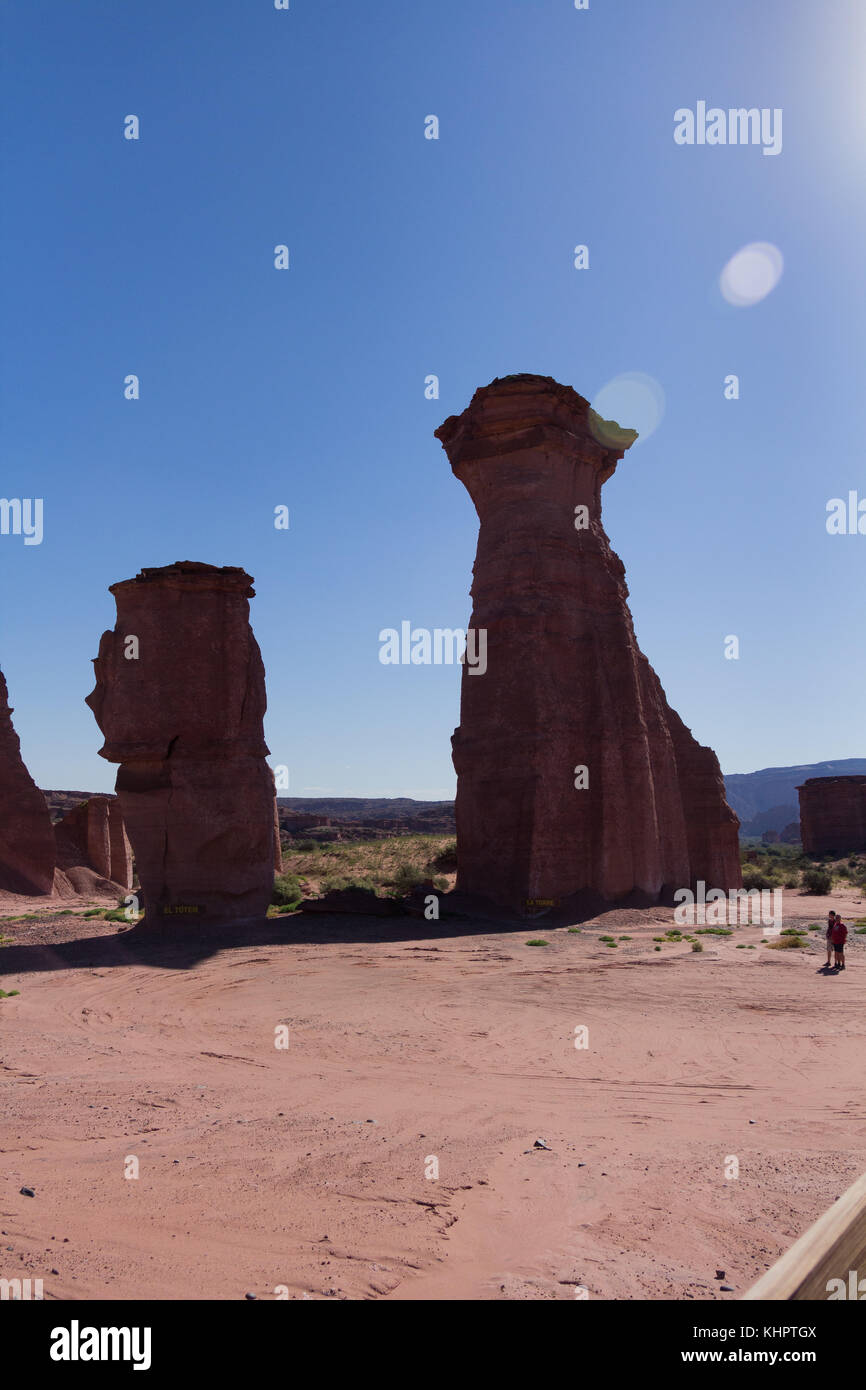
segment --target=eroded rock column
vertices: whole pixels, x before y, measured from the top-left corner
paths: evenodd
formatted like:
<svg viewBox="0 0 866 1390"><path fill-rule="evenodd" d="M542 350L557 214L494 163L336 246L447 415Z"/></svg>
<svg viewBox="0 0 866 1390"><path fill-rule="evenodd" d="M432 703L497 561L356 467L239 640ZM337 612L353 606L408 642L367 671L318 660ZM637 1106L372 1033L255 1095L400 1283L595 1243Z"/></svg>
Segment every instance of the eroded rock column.
<svg viewBox="0 0 866 1390"><path fill-rule="evenodd" d="M479 513L480 527L472 590L472 629L487 631L487 660L484 674L463 666L460 725L452 741L457 779L458 888L518 909L533 901L591 894L611 902L630 896L653 901L703 877L709 886L725 889L740 885L736 818L726 803L716 755L697 743L667 704L660 683L635 642L622 563L612 551L601 523L601 488L636 435L598 418L578 393L545 377L522 375L497 380L476 392L468 409L435 432Z"/></svg>
<svg viewBox="0 0 866 1390"><path fill-rule="evenodd" d="M77 885L77 869L88 869L126 890L132 887L132 851L117 798L101 795L94 795L69 812L54 827L58 864L74 887L83 892L87 891L86 884Z"/></svg>
<svg viewBox="0 0 866 1390"><path fill-rule="evenodd" d="M96 687L87 700L106 739L100 755L119 764L116 789L124 822L134 851L148 925L243 919L263 915L270 903L279 852L274 781L262 730L266 704L264 667L249 622L249 599L254 596L251 577L238 568L181 561L168 567L142 570L136 578L112 585L118 615L114 630L103 634L95 663Z"/></svg>
<svg viewBox="0 0 866 1390"><path fill-rule="evenodd" d="M816 855L866 851L866 775L844 775L835 777L811 778L799 787L801 841L805 853Z"/></svg>
<svg viewBox="0 0 866 1390"><path fill-rule="evenodd" d="M55 844L49 811L43 795L31 777L21 757L19 739L13 727L5 679L0 672L0 890L27 895L50 894L53 888L55 864Z"/></svg>

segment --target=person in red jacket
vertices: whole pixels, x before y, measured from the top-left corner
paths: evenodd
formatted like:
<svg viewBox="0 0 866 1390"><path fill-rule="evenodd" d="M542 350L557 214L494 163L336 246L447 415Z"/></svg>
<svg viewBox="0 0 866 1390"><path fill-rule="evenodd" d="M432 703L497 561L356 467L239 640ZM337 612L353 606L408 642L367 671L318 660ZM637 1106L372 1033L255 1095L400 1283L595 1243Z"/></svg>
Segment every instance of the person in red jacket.
<svg viewBox="0 0 866 1390"><path fill-rule="evenodd" d="M847 937L847 929L840 915L836 913L836 920L831 932L831 939L834 951L834 967L841 970L845 970L844 948Z"/></svg>

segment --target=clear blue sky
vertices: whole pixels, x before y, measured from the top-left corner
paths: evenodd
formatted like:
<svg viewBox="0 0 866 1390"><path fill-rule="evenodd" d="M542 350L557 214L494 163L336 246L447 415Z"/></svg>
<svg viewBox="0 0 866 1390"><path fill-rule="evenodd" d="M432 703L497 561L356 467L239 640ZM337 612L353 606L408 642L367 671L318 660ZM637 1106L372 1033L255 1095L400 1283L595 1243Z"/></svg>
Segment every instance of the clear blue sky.
<svg viewBox="0 0 866 1390"><path fill-rule="evenodd" d="M863 369L866 9L860 0L593 0L585 13L566 0L296 0L282 13L269 0L7 1L2 10L2 496L45 498L44 543L0 535L0 656L26 761L40 786L111 790L116 770L96 755L102 739L85 704L100 633L115 622L109 583L181 558L245 566L257 579L251 618L267 664L271 761L291 768L290 794L451 796L450 737L459 715L459 668L381 666L377 633L386 626L465 627L477 518L432 431L498 374L549 373L591 399L619 373L647 372L665 391L661 425L628 455L604 490L604 525L626 568L637 635L677 711L729 772L865 754L863 584L866 536L828 536L826 501L866 487ZM783 152L674 144L674 111L697 104L783 108ZM754 240L777 245L786 265L777 289L754 307L731 308L717 288L725 261ZM273 269L275 244L290 245L291 270ZM123 400L126 374L141 377L141 400ZM274 530L273 507L290 507L291 530ZM141 118L140 141L122 138L127 114ZM575 244L590 246L590 269L573 269ZM724 400L726 374L740 375L740 400ZM441 399L424 399L427 373L441 377ZM740 661L724 660L726 635L739 635ZM423 138L427 114L441 120L439 141Z"/></svg>

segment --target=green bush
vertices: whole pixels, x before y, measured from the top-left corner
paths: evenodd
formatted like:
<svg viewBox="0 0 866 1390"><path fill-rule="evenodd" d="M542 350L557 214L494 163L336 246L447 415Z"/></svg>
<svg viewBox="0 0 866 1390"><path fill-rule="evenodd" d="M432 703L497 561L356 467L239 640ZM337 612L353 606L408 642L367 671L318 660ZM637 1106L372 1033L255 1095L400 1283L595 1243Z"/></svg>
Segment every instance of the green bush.
<svg viewBox="0 0 866 1390"><path fill-rule="evenodd" d="M832 876L829 870L817 866L813 866L803 871L803 886L807 894L825 896L829 895L832 890Z"/></svg>
<svg viewBox="0 0 866 1390"><path fill-rule="evenodd" d="M274 906L293 906L299 904L302 898L302 891L296 876L286 873L275 876L271 902Z"/></svg>
<svg viewBox="0 0 866 1390"><path fill-rule="evenodd" d="M457 843L455 839L445 843L437 855L431 862L433 867L445 872L457 872Z"/></svg>
<svg viewBox="0 0 866 1390"><path fill-rule="evenodd" d="M391 881L399 893L403 894L408 893L418 885L426 881L428 875L415 866L403 863L396 871Z"/></svg>
<svg viewBox="0 0 866 1390"><path fill-rule="evenodd" d="M756 864L746 863L742 870L743 885L744 889L771 889L781 886L780 876L774 871L769 871Z"/></svg>

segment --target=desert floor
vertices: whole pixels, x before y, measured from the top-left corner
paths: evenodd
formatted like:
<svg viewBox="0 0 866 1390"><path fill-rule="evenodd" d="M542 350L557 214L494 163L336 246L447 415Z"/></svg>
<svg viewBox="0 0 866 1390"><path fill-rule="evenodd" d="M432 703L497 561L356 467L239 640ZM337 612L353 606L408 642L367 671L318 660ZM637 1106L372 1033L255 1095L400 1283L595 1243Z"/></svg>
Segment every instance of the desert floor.
<svg viewBox="0 0 866 1390"><path fill-rule="evenodd" d="M766 948L759 927L741 926L730 937L701 936L704 950L652 941L674 922L671 909L609 912L571 933L564 928L305 916L268 921L239 946L191 938L167 946L107 922L45 916L3 928L12 941L0 950L0 986L21 993L0 1000L0 1277L43 1278L46 1299L257 1298L430 1299L573 1299L580 1285L595 1299L736 1299L866 1167L863 1059L866 1018L866 935L851 935L845 974L825 976L822 937L792 951ZM785 922L821 922L831 904L843 911L850 927L866 908L850 891L826 900L785 892ZM2 912L34 910L34 900L6 899ZM575 1048L575 1028L588 1027L588 1048ZM288 1048L274 1046L279 1025L288 1026ZM629 936L610 949L599 936Z"/></svg>

